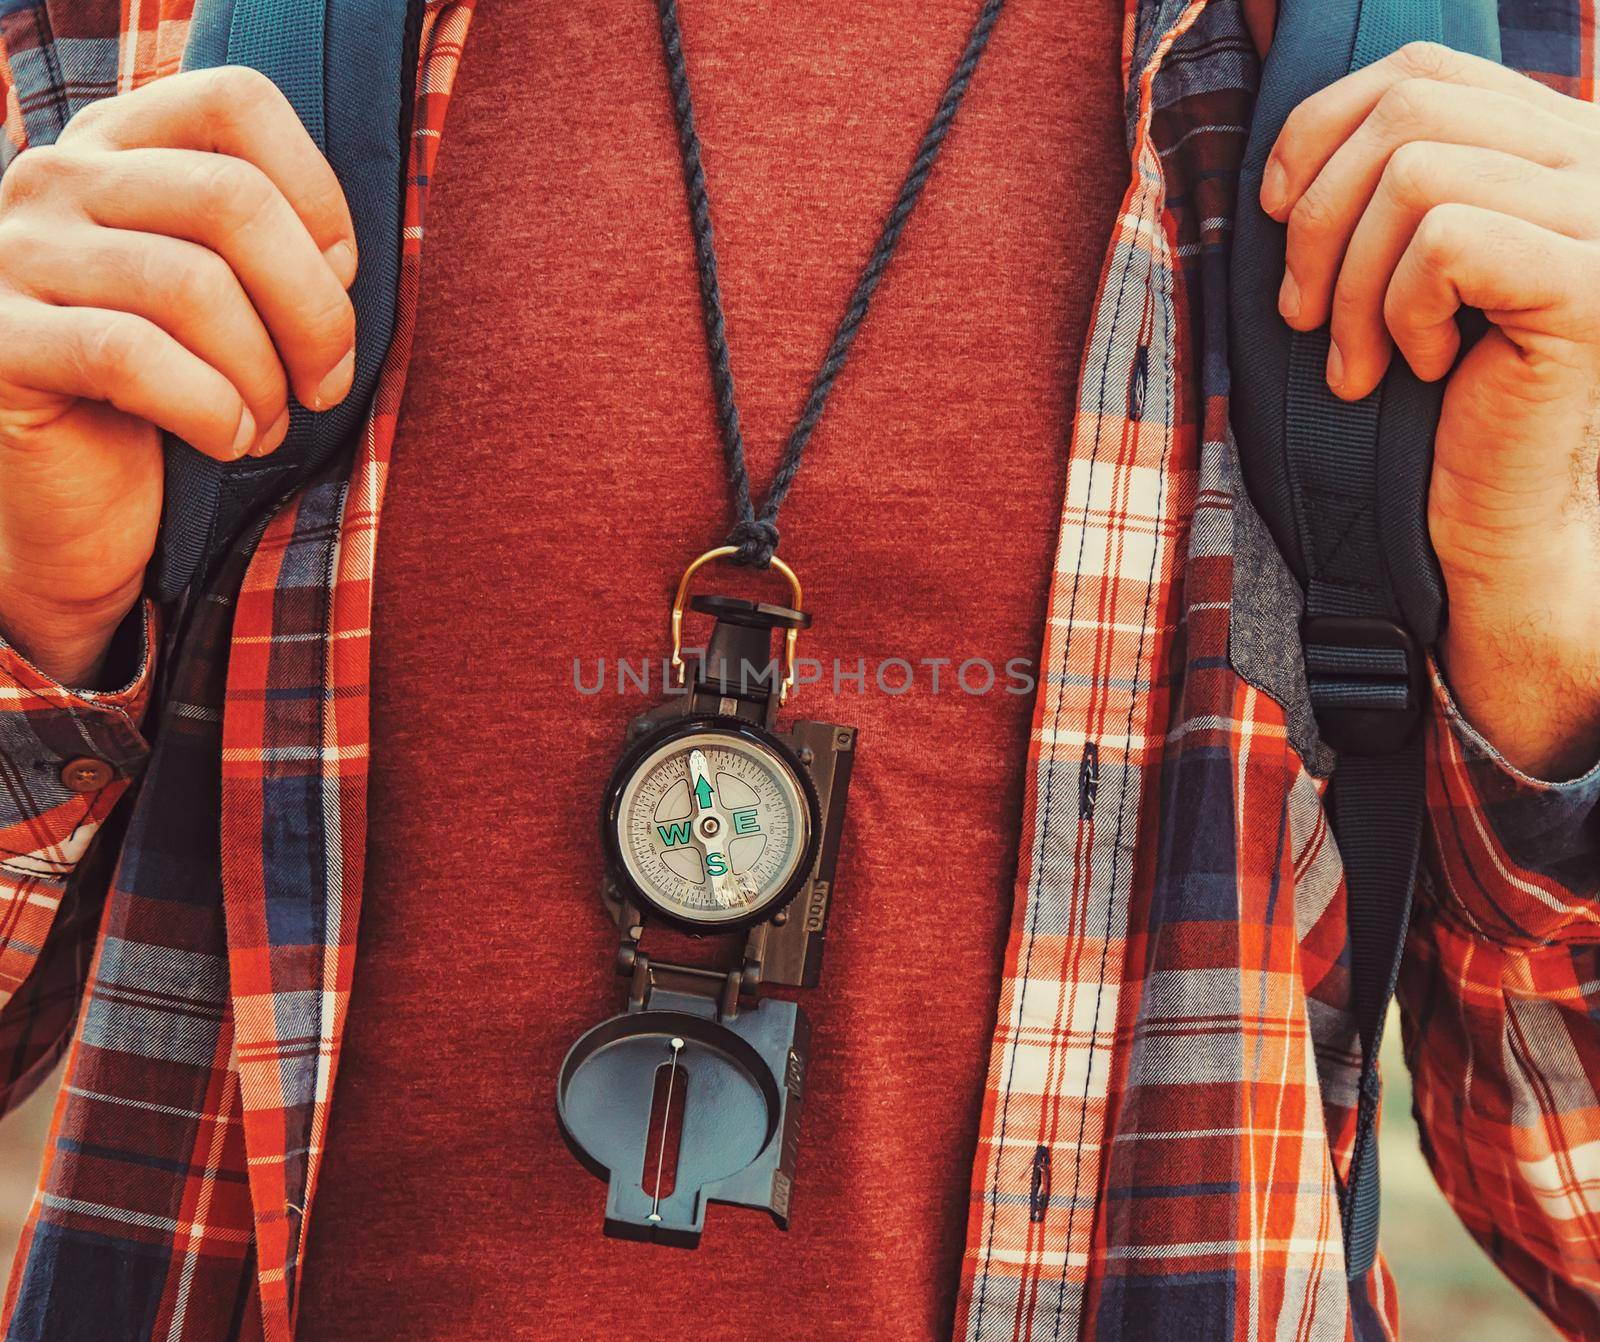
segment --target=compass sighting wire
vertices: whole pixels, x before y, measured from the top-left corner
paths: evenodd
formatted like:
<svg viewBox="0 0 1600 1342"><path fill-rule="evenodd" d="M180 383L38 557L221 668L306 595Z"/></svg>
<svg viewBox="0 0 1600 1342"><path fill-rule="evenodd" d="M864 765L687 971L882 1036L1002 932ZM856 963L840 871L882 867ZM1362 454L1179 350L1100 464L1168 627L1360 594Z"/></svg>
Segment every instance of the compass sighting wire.
<svg viewBox="0 0 1600 1342"><path fill-rule="evenodd" d="M659 1142L651 1212L649 1218L653 1222L660 1222L661 1187L667 1143L671 1125L671 1109L675 1079L679 1064L679 1058L685 1042L681 1037L673 1036L669 1042L671 1057L669 1064L668 1086L663 1109L663 1118Z"/></svg>
<svg viewBox="0 0 1600 1342"><path fill-rule="evenodd" d="M800 468L806 448L912 212L918 202L1006 0L985 0L905 179L881 229L786 443L769 489L759 509L754 504L728 346L708 194L695 120L676 0L656 0L692 226L713 386L726 466L737 520L725 543L740 547L732 562L767 568L780 541L776 518Z"/></svg>

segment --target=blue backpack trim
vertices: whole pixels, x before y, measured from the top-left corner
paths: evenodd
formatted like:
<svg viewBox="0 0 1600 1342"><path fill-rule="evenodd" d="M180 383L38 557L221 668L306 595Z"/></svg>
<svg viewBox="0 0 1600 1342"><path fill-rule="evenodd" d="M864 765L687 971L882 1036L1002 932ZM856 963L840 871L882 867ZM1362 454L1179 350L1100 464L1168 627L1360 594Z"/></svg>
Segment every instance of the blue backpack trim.
<svg viewBox="0 0 1600 1342"><path fill-rule="evenodd" d="M289 435L271 457L222 464L170 436L166 444L166 488L162 524L148 583L157 600L173 600L237 540L247 527L353 442L365 421L394 331L398 296L409 135L423 0L198 0L183 61L185 70L228 64L247 66L268 75L286 96L336 172L352 213L360 259L351 294L357 317L356 362L352 391L343 403L323 413L312 413L291 398Z"/></svg>

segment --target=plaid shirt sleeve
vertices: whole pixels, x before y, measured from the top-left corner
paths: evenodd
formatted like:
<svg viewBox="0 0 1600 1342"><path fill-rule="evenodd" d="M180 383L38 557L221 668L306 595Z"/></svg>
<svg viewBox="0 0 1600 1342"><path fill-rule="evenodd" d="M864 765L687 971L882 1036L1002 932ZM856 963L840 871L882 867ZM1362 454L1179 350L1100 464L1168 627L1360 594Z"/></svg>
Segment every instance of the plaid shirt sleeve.
<svg viewBox="0 0 1600 1342"><path fill-rule="evenodd" d="M138 669L127 684L115 692L73 692L54 682L0 640L0 1115L26 1097L68 1044L96 937L104 879L115 843L93 844L145 762L149 750L139 728L152 685L157 622L153 606L141 612L143 642ZM105 72L115 70L116 12L60 11L33 0L0 0L0 175L28 144L52 140L76 106L114 91ZM110 781L88 792L73 790L62 777L67 765L87 760L110 766ZM64 54L55 37L55 24L70 17L74 40ZM102 25L101 41L84 40Z"/></svg>
<svg viewBox="0 0 1600 1342"><path fill-rule="evenodd" d="M143 641L138 668L126 686L111 692L73 691L53 681L0 641L0 1114L17 1104L48 1071L68 1041L96 935L99 882L83 861L118 803L145 763L149 748L139 728L152 684L156 630L155 609L147 603L141 616ZM108 780L83 791L99 772Z"/></svg>
<svg viewBox="0 0 1600 1342"><path fill-rule="evenodd" d="M26 144L18 96L12 76L3 27L0 27L0 172Z"/></svg>
<svg viewBox="0 0 1600 1342"><path fill-rule="evenodd" d="M1600 814L1600 766L1565 784L1539 781L1513 768L1464 718L1435 674L1435 710L1429 727L1428 788L1432 824L1400 994L1424 1150L1441 1186L1466 1226L1515 1282L1570 1336L1600 1337Z"/></svg>

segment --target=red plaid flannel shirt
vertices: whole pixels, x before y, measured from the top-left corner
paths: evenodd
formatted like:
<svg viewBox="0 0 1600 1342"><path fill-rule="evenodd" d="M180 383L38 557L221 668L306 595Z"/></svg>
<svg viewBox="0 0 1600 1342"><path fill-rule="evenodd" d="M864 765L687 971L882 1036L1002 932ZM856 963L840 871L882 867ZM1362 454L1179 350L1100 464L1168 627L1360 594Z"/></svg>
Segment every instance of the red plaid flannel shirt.
<svg viewBox="0 0 1600 1342"><path fill-rule="evenodd" d="M1310 725L1303 674L1272 651L1292 627L1298 596L1239 483L1219 340L1233 193L1257 67L1236 0L1127 0L1129 174L1087 343L1036 706L1016 898L975 1166L957 1333L964 1338L1391 1338L1398 1318L1387 1270L1346 1285L1336 1191L1348 1167L1358 1047L1350 1014L1343 878L1322 805L1330 759ZM5 1302L8 1339L291 1337L305 1228L333 1098L362 894L372 567L385 475L409 354L428 181L472 0L430 0L420 52L398 332L354 459L308 484L204 594L146 629L146 666L120 693L66 691L0 646L0 1095L14 1104L67 1048L68 1070L38 1195ZM1428 1158L1464 1221L1506 1271L1571 1336L1600 1336L1600 770L1560 785L1521 776L1462 720L1438 681L1428 735L1430 826L1400 996ZM49 142L79 106L176 71L188 33L189 0L122 0L121 12L90 0L0 0L1 169L25 145ZM1501 0L1505 59L1573 97L1596 97L1594 0ZM113 781L86 795L63 785L62 764L85 755L111 765ZM1049 1160L1049 1195L1030 1210L1033 1170Z"/></svg>

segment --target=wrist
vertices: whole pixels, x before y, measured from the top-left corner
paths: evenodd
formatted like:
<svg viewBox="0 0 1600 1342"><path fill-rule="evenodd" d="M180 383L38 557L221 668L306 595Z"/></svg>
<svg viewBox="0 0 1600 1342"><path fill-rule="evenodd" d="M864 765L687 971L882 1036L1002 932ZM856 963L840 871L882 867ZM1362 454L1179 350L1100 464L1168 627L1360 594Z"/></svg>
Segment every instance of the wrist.
<svg viewBox="0 0 1600 1342"><path fill-rule="evenodd" d="M111 688L101 684L109 650L117 630L139 599L139 585L133 584L126 591L92 602L69 605L40 601L24 596L0 583L0 635L24 658L46 676L71 689Z"/></svg>
<svg viewBox="0 0 1600 1342"><path fill-rule="evenodd" d="M1449 623L1439 643L1439 660L1455 700L1466 718L1514 767L1531 776L1556 782L1583 774L1600 758L1600 602L1592 594L1600 590L1600 564L1593 571L1565 567L1552 554L1537 581L1520 581L1514 573L1502 573L1497 579L1444 570L1450 597Z"/></svg>

